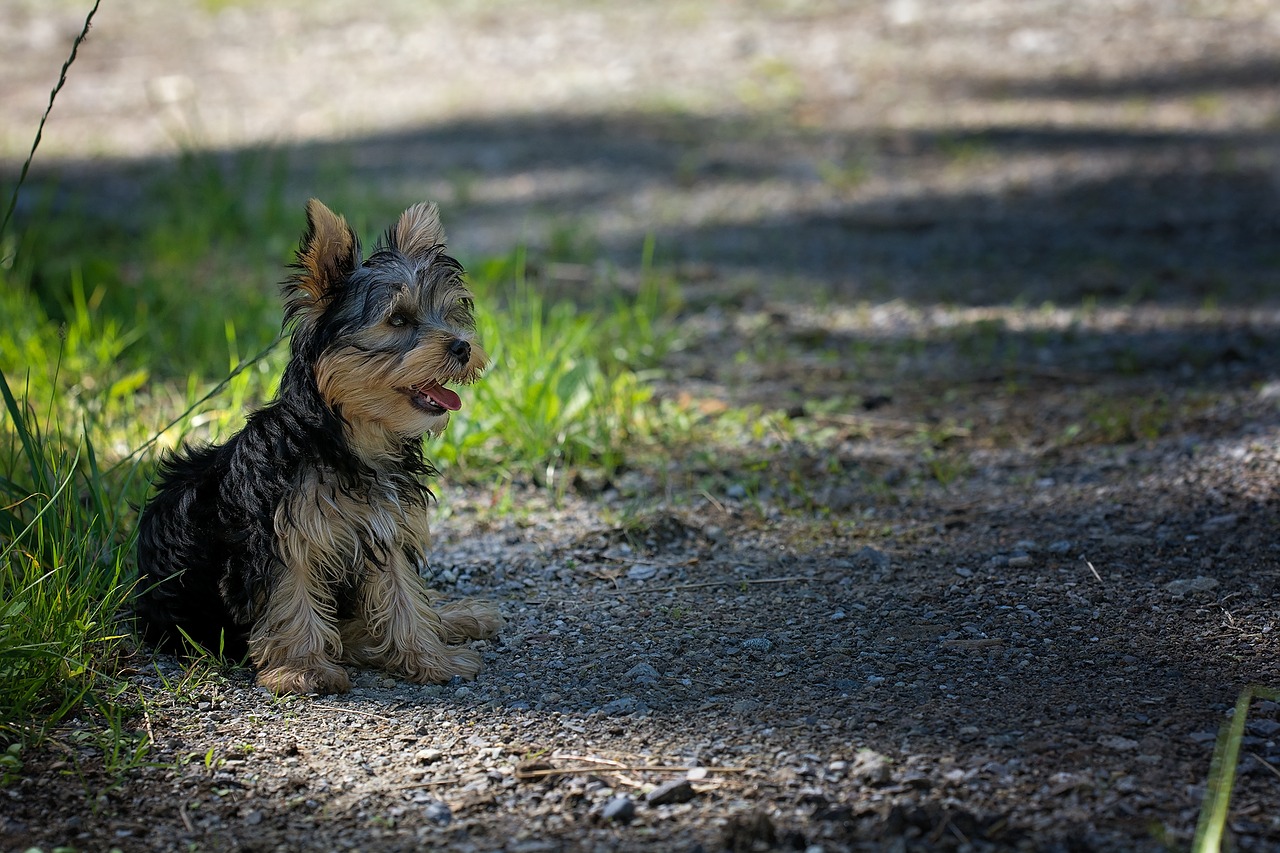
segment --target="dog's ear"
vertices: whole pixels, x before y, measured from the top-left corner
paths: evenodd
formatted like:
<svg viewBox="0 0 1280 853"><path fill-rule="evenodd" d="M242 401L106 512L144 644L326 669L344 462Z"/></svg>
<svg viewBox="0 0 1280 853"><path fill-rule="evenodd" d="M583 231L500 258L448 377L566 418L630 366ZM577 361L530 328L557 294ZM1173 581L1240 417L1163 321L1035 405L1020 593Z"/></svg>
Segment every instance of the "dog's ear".
<svg viewBox="0 0 1280 853"><path fill-rule="evenodd" d="M313 198L307 204L308 229L299 246L295 268L299 271L285 283L286 318L316 319L340 292L347 278L361 263L359 240L355 233L348 225L343 217L334 213L320 201Z"/></svg>
<svg viewBox="0 0 1280 853"><path fill-rule="evenodd" d="M430 203L420 203L409 208L403 213L390 233L390 242L393 247L409 258L424 259L433 249L445 245L445 237L437 206Z"/></svg>

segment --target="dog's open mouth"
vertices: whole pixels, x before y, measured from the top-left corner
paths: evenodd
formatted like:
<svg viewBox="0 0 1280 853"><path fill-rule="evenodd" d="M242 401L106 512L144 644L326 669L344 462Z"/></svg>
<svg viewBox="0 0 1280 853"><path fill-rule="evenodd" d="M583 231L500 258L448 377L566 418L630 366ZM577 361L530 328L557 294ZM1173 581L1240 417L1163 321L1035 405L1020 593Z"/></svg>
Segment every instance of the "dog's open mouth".
<svg viewBox="0 0 1280 853"><path fill-rule="evenodd" d="M421 410L434 415L440 415L448 411L458 411L461 407L461 400L458 394L437 382L432 382L412 387L405 389L413 405Z"/></svg>

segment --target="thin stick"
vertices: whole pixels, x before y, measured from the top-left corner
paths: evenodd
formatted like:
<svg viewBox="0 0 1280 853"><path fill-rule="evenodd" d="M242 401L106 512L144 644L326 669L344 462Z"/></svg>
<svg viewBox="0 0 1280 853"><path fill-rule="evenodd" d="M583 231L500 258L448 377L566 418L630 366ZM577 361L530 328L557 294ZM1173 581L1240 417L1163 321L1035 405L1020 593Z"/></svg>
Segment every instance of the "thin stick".
<svg viewBox="0 0 1280 853"><path fill-rule="evenodd" d="M608 773L641 772L664 773L687 773L694 768L679 766L651 765L603 766L594 765L563 768L557 768L522 770L516 769L515 776L519 779L529 779L560 775L572 775L588 773ZM700 767L704 772L727 774L745 772L746 768L730 767Z"/></svg>
<svg viewBox="0 0 1280 853"><path fill-rule="evenodd" d="M1097 570L1094 566L1090 561L1086 559L1085 562L1088 567L1094 576L1099 582L1103 582L1103 579Z"/></svg>
<svg viewBox="0 0 1280 853"><path fill-rule="evenodd" d="M184 802L179 805L179 814L182 821L188 832L193 833L195 832L195 828L186 810L186 803Z"/></svg>
<svg viewBox="0 0 1280 853"><path fill-rule="evenodd" d="M1268 770L1278 778L1280 778L1280 770L1275 766L1259 755L1255 753L1249 753L1253 758L1259 762Z"/></svg>
<svg viewBox="0 0 1280 853"><path fill-rule="evenodd" d="M48 104L38 126L31 150L24 163L18 180L15 186L4 218L0 225L0 236L4 233L15 210L19 191L27 176L29 169L42 138L42 132L58 94L65 84L69 69L76 59L78 48L87 37L92 24L92 20L98 9L101 0L95 0L94 4L87 16L81 31L74 41L69 57L63 65L57 83L51 91Z"/></svg>
<svg viewBox="0 0 1280 853"><path fill-rule="evenodd" d="M708 500L716 509L722 513L726 513L725 506L705 489L701 491L702 496Z"/></svg>
<svg viewBox="0 0 1280 853"><path fill-rule="evenodd" d="M648 589L643 591L652 593L725 586L734 586L742 584L753 585L764 585L802 581L807 582L813 579L806 576L790 576L784 577L757 579L714 581L678 585Z"/></svg>
<svg viewBox="0 0 1280 853"><path fill-rule="evenodd" d="M415 790L421 788L436 787L450 784L458 782L461 777L455 776L442 779L438 779L413 783L408 783L392 786L383 790L390 792Z"/></svg>
<svg viewBox="0 0 1280 853"><path fill-rule="evenodd" d="M151 718L147 707L144 700L142 707L145 731L148 745L153 747L157 743L154 735Z"/></svg>

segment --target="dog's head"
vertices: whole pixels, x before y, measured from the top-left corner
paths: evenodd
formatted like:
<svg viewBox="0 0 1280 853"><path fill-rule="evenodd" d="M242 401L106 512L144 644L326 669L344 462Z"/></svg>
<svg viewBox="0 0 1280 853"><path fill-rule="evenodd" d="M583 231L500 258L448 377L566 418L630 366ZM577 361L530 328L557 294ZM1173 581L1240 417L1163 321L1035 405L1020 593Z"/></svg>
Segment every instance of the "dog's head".
<svg viewBox="0 0 1280 853"><path fill-rule="evenodd" d="M442 431L462 402L457 392L448 386L475 382L487 364L487 356L476 339L472 296L464 283L462 266L445 252L445 240L436 206L423 203L407 209L365 260L356 234L343 219L314 198L307 205L308 229L299 246L296 273L284 284L286 324L293 323L292 360L310 366L321 397L356 433L383 432L409 438Z"/></svg>

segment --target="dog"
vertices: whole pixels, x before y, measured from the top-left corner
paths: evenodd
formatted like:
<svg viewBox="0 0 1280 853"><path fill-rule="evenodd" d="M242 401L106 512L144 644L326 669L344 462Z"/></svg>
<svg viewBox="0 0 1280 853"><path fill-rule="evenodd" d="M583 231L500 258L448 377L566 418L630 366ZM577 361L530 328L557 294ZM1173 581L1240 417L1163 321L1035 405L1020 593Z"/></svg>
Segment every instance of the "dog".
<svg viewBox="0 0 1280 853"><path fill-rule="evenodd" d="M425 203L408 208L365 260L356 233L324 204L312 198L293 274L283 285L285 329L292 329L289 358L275 400L248 416L243 429L222 445L186 447L161 460L156 492L141 512L138 537L139 591L134 608L143 637L160 648L181 648L185 639L237 658L247 655L257 670L258 683L276 693L340 693L351 689L346 665L381 669L420 684L477 676L482 658L465 642L495 636L503 622L495 605L468 599L440 606L419 575L429 547L427 505L434 497L424 481L436 473L423 454L422 437L441 433L462 401L452 386L474 383L489 361L475 334L474 303L460 264L447 253L437 208Z"/></svg>

